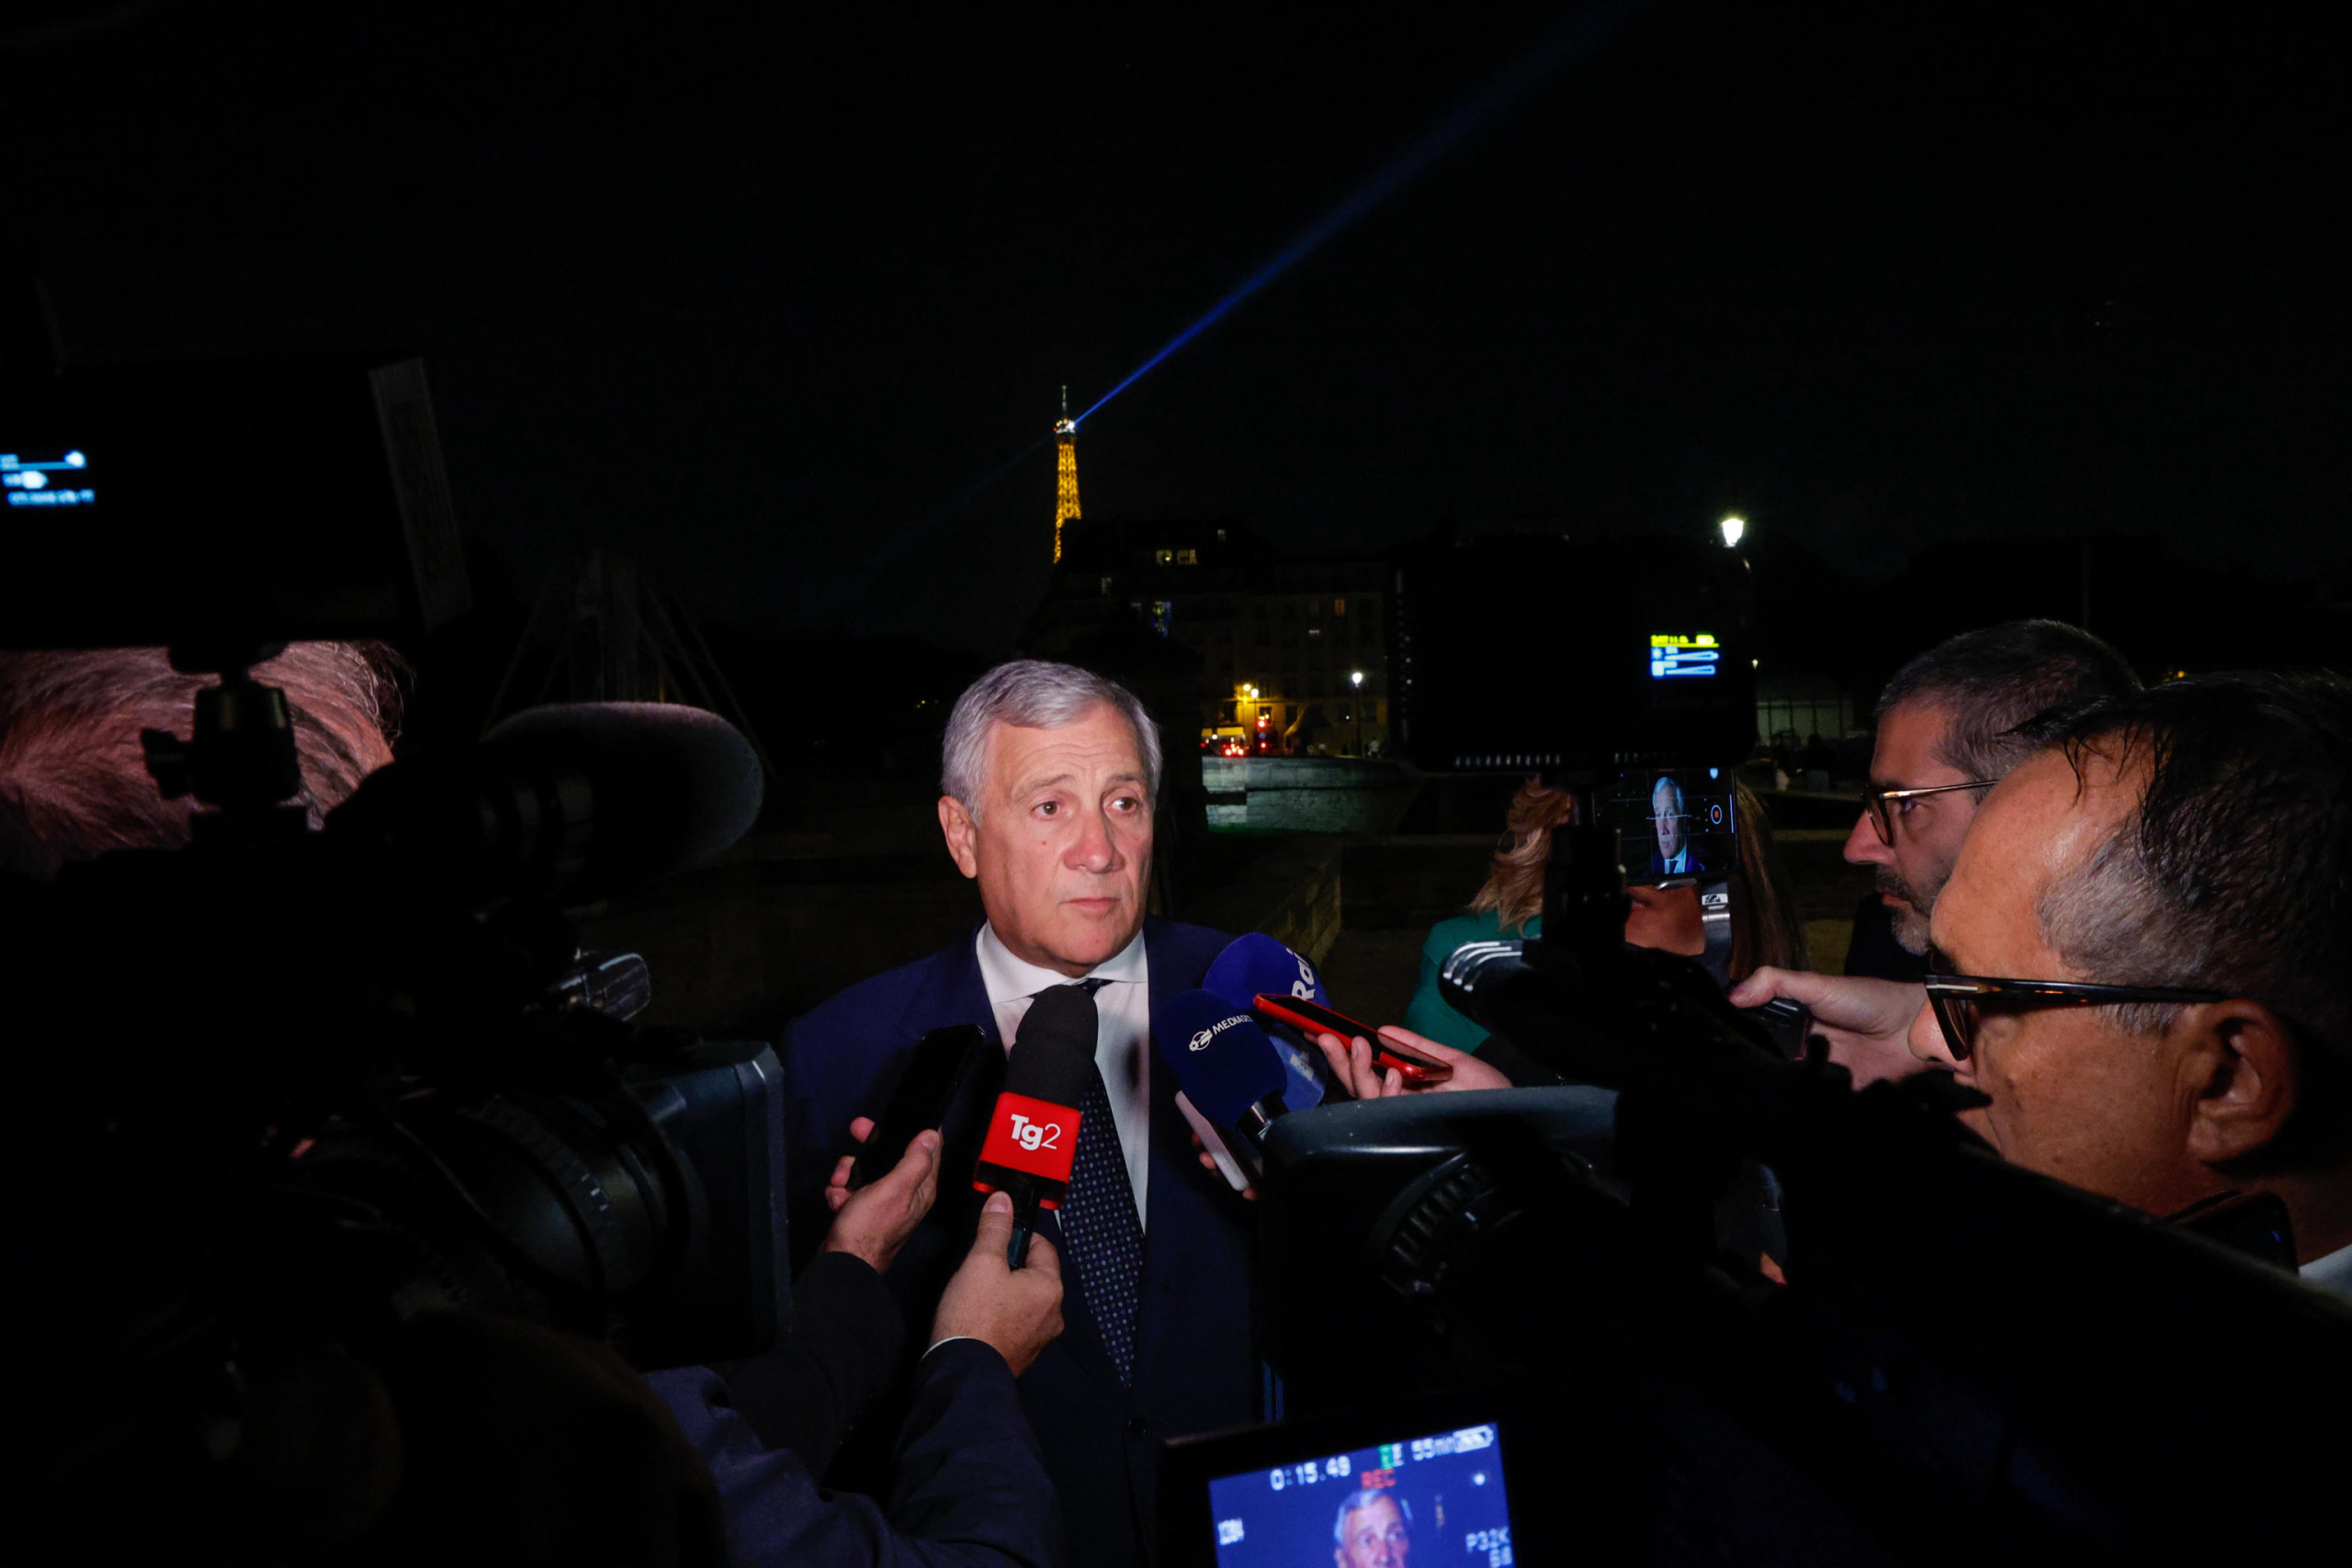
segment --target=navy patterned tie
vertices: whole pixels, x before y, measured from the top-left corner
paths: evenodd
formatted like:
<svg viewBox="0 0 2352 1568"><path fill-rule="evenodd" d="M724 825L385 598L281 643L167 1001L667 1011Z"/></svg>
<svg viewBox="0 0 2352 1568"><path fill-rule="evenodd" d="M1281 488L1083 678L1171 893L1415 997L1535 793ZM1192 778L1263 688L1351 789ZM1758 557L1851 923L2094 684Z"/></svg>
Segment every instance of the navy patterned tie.
<svg viewBox="0 0 2352 1568"><path fill-rule="evenodd" d="M1091 1068L1080 1110L1081 1121L1069 1192L1059 1212L1060 1226L1086 1302L1123 1385L1131 1385L1134 1334L1143 1249L1142 1229L1107 1090L1098 1067ZM1090 998L1109 981L1093 978L1076 983Z"/></svg>

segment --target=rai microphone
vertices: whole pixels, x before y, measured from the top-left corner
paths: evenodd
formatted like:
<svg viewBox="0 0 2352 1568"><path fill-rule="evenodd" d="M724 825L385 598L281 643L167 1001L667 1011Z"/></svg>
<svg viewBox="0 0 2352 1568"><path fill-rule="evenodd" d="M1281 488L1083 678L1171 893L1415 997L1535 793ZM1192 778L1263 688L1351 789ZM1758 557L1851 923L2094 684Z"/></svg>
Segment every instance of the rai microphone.
<svg viewBox="0 0 2352 1568"><path fill-rule="evenodd" d="M1016 1208L1007 1258L1010 1268L1023 1268L1038 1209L1057 1209L1066 1193L1078 1145L1082 1100L1093 1068L1099 1016L1091 995L1070 986L1048 989L1034 998L1019 1024L1007 1063L1005 1084L993 1110L972 1184L978 1191L1010 1193Z"/></svg>
<svg viewBox="0 0 2352 1568"><path fill-rule="evenodd" d="M1232 1010L1249 1012L1259 994L1292 995L1329 1007L1330 999L1313 964L1272 937L1254 933L1238 938L1224 950L1204 975L1200 988L1227 1004ZM1282 1024L1265 1030L1285 1069L1284 1101L1291 1110L1305 1110L1319 1104L1327 1094L1328 1076L1318 1051Z"/></svg>
<svg viewBox="0 0 2352 1568"><path fill-rule="evenodd" d="M1251 1014L1204 990L1191 990L1169 999L1154 1020L1153 1038L1182 1092L1205 1119L1224 1134L1226 1145L1249 1167L1252 1178L1263 1171L1262 1141L1273 1120L1288 1111L1283 1094L1289 1081L1281 1053Z"/></svg>

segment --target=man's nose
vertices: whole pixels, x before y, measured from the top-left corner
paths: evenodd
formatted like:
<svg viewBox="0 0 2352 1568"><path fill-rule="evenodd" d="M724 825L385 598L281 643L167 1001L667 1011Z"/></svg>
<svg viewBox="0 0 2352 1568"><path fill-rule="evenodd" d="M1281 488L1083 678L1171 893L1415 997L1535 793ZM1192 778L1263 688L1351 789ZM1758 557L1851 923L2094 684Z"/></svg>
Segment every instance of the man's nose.
<svg viewBox="0 0 2352 1568"><path fill-rule="evenodd" d="M1894 859L1892 848L1881 840L1871 813L1866 808L1860 813L1843 849L1843 858L1847 863L1856 864L1893 864Z"/></svg>
<svg viewBox="0 0 2352 1568"><path fill-rule="evenodd" d="M1932 1005L1923 996L1922 1003L1913 1021L1907 1035L1907 1043L1915 1057L1931 1066L1958 1069L1962 1066L1951 1055Z"/></svg>
<svg viewBox="0 0 2352 1568"><path fill-rule="evenodd" d="M1122 861L1107 816L1099 810L1082 814L1080 829L1065 856L1065 863L1072 868L1099 874L1115 870Z"/></svg>

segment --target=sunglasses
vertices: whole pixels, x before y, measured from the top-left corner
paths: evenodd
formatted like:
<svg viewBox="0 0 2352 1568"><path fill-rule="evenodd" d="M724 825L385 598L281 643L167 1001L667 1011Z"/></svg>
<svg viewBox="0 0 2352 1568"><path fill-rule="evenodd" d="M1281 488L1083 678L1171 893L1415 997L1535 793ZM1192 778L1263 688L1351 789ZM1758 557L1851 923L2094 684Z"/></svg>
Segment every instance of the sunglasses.
<svg viewBox="0 0 2352 1568"><path fill-rule="evenodd" d="M2018 1011L2050 1007L2080 1007L2131 1003L2196 1003L2226 1000L2226 993L2199 989L2113 986L2098 984L1976 976L1929 972L1923 980L1928 1000L1953 1061L1964 1063L1972 1058L1981 1018L1988 1010ZM1931 950L1929 963L1940 966L1950 962Z"/></svg>
<svg viewBox="0 0 2352 1568"><path fill-rule="evenodd" d="M1998 780L1977 780L1946 785L1864 791L1860 797L1860 803L1870 817L1876 833L1883 845L1892 848L1894 842L1895 822L1893 805L1919 797L1962 790L1988 789Z"/></svg>

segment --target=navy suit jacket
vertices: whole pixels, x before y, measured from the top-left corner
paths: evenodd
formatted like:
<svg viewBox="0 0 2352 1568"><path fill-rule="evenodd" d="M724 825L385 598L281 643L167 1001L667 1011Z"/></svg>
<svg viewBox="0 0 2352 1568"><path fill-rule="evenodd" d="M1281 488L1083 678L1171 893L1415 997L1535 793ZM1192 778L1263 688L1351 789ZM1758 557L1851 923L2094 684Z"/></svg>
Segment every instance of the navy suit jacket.
<svg viewBox="0 0 2352 1568"><path fill-rule="evenodd" d="M1132 1387L1123 1387L1087 1307L1081 1281L1049 1213L1038 1227L1063 1256L1065 1331L1018 1382L1023 1407L1042 1446L1062 1509L1072 1562L1101 1568L1143 1562L1151 1536L1158 1445L1164 1439L1260 1420L1262 1382L1251 1312L1253 1216L1221 1178L1200 1168L1166 1067L1155 1059L1150 1075L1149 1176ZM789 1157L786 1196L796 1249L813 1248L830 1223L821 1194L834 1160L853 1147L846 1130L852 1117L878 1114L922 1036L934 1027L970 1023L999 1038L971 936L928 957L848 988L793 1023L785 1040ZM991 1076L967 1086L948 1115L938 1201L886 1277L910 1325L928 1325L946 1280L968 1250L983 1198L970 1190L970 1174L1002 1074L1000 1058ZM1175 994L1196 987L1230 938L1204 928L1152 919L1145 924L1152 1015Z"/></svg>

